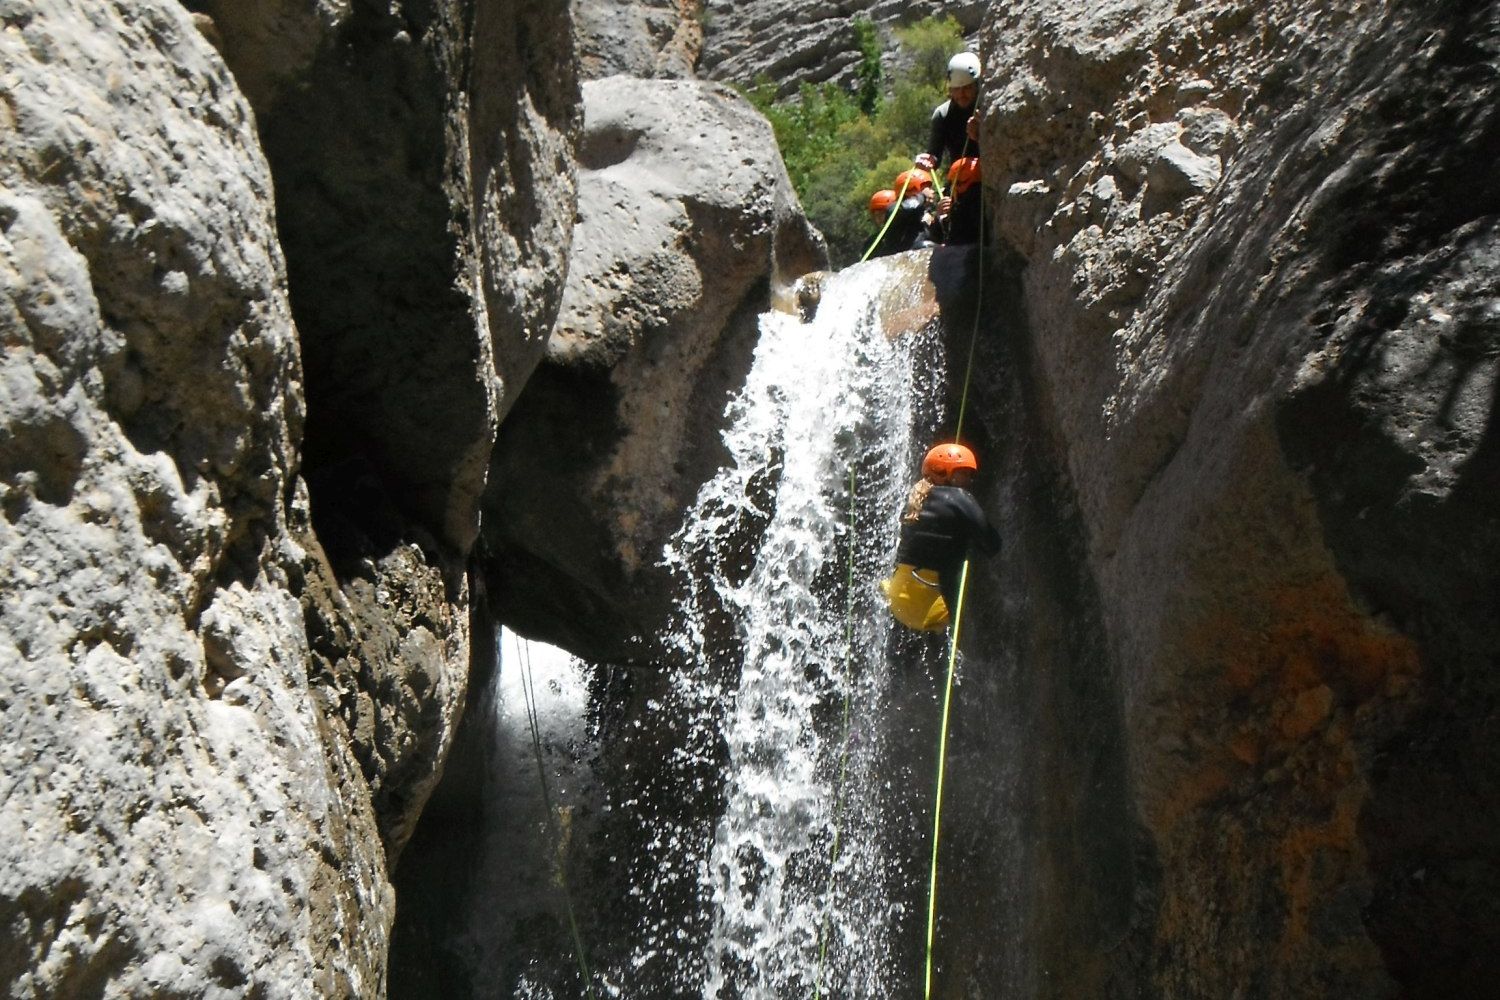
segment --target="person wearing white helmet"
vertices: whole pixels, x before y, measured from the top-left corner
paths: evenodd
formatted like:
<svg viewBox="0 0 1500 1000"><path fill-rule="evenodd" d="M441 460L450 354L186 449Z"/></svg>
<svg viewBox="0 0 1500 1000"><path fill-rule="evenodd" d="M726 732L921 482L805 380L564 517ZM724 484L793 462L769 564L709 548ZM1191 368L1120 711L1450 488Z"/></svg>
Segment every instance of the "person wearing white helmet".
<svg viewBox="0 0 1500 1000"><path fill-rule="evenodd" d="M926 149L915 158L915 164L923 169L936 170L946 156L950 162L979 155L978 142L979 115L976 110L979 82L982 76L980 59L975 54L966 51L955 54L948 63L947 78L949 100L938 106L932 114L929 139Z"/></svg>

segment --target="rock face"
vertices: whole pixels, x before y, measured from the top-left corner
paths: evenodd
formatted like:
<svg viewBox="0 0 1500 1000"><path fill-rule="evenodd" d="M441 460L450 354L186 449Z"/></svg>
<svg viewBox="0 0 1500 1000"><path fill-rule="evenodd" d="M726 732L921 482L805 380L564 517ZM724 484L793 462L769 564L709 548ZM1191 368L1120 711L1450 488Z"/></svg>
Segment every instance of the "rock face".
<svg viewBox="0 0 1500 1000"><path fill-rule="evenodd" d="M586 129L580 145L579 216L566 292L546 360L501 430L486 500L484 541L491 594L511 625L602 660L632 655L631 638L652 632L668 590L654 561L701 483L718 464L717 435L727 395L744 376L760 313L770 307L774 290L825 262L823 248L793 196L768 124L741 98L719 85L616 77L584 85Z"/></svg>
<svg viewBox="0 0 1500 1000"><path fill-rule="evenodd" d="M309 415L303 462L318 540L327 557L310 568L304 597L317 672L333 711L345 720L374 792L387 849L395 858L437 777L462 700L469 663L466 558L477 532L478 506L496 426L542 354L560 296L572 218L578 99L569 15L547 3L408 3L396 11L336 4L316 8L325 38L290 65L276 61L284 34L312 30L308 12L298 5L250 10L209 0L232 69L264 103L256 107L262 141L273 172L292 303L300 335Z"/></svg>
<svg viewBox="0 0 1500 1000"><path fill-rule="evenodd" d="M434 0L384 12L379 5L331 6L341 17L290 89L259 82L286 70L257 62L279 51L279 33L266 26L306 14L256 17L257 35L238 46L228 29L247 17L238 4L207 5L220 18L232 68L267 99L257 110L265 150L273 168L293 301L302 338L311 420L305 460L315 503L370 536L382 533L380 503L342 487L321 491L323 482L369 481L383 501L446 547L463 553L473 540L490 444L499 419L541 355L561 285L572 218L573 184L571 157L578 101L568 12L537 2L480 3Z"/></svg>
<svg viewBox="0 0 1500 1000"><path fill-rule="evenodd" d="M1495 74L1500 20L1492 4L1453 2L1417 9L1372 1L1316 10L1290 4L1128 2L1084 5L1036 1L992 6L981 39L996 85L983 96L986 201L1018 282L1004 315L1027 406L1017 412L994 384L984 404L1041 443L1040 480L1078 548L1034 545L1005 572L1078 623L1071 641L996 608L995 627L1036 661L998 700L1032 738L1015 808L1036 820L1009 872L991 859L1019 903L997 920L1021 930L1007 954L985 958L977 936L956 974L1005 979L1026 996L1468 996L1495 975L1496 925L1487 915L1499 884L1493 785L1500 766L1491 732L1500 633L1479 602L1496 588L1496 369L1500 362L1500 188L1490 167L1500 136ZM1061 530L1021 492L1012 497L1023 538Z"/></svg>
<svg viewBox="0 0 1500 1000"><path fill-rule="evenodd" d="M495 426L541 354L559 301L572 215L577 96L569 14L549 4L414 3L384 15L369 5L192 3L63 0L45 5L0 3L0 128L7 152L0 162L0 331L7 344L0 387L0 579L0 709L11 738L5 743L0 978L15 996L383 996L394 903L389 873L436 778L463 703L469 656L467 559Z"/></svg>
<svg viewBox="0 0 1500 1000"><path fill-rule="evenodd" d="M621 75L642 78L691 78L704 40L700 0L647 0L626 4L605 0L574 0L574 15L577 26L580 66L586 80Z"/></svg>
<svg viewBox="0 0 1500 1000"><path fill-rule="evenodd" d="M175 3L90 3L10 6L3 11L6 158L0 164L0 272L4 277L0 556L7 596L0 614L0 698L5 726L0 915L7 932L0 973L12 996L235 996L376 995L383 981L383 933L393 914L370 799L355 759L310 696L308 641L295 591L306 555L293 540L308 506L293 469L303 419L296 342L270 206L271 176L254 142L251 114L218 57Z"/></svg>
<svg viewBox="0 0 1500 1000"><path fill-rule="evenodd" d="M884 30L931 16L954 17L966 35L976 31L988 5L978 0L945 4L930 0L853 0L849 2L790 2L786 0L703 0L704 45L699 62L699 76L749 86L765 78L776 84L783 95L794 94L801 84L831 81L853 86L860 55L852 28L852 20L863 17Z"/></svg>
<svg viewBox="0 0 1500 1000"><path fill-rule="evenodd" d="M789 2L785 0L640 0L627 4L604 0L575 0L582 70L588 80L621 74L643 78L703 78L747 86L769 79L783 95L795 94L800 84L832 81L853 87L861 57L851 23L863 18L886 30L932 16L954 17L966 35L977 32L986 6L981 0L942 4L932 0L845 0L841 2Z"/></svg>

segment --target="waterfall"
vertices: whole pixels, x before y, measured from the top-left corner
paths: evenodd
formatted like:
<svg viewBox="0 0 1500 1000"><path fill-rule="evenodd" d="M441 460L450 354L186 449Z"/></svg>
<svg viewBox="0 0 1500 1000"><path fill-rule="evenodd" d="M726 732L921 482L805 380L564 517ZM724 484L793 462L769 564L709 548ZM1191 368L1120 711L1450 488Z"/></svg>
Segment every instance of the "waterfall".
<svg viewBox="0 0 1500 1000"><path fill-rule="evenodd" d="M715 704L727 753L724 807L698 875L711 892L712 921L703 959L704 998L811 996L816 982L842 996L887 997L898 979L890 937L901 903L889 889L892 866L879 827L878 781L881 751L876 727L890 682L884 658L890 617L880 609L874 583L889 567L900 507L916 464L913 419L934 409L932 377L914 378L919 353L928 373L937 337L890 337L879 318L891 304L891 270L883 264L847 271L828 282L815 322L804 324L788 314L767 314L748 381L729 411L728 463L704 488L666 556L688 583L677 641L689 666L681 678L703 703ZM705 623L717 614L733 620L739 641L737 677L715 669ZM720 551L738 552L736 524L757 523L759 539L749 570ZM845 758L843 699L849 699L854 742ZM840 850L832 880L827 874L837 827ZM829 942L820 962L820 936Z"/></svg>
<svg viewBox="0 0 1500 1000"><path fill-rule="evenodd" d="M892 823L908 831L925 820L902 814L903 796L893 791L888 758L895 706L888 651L910 641L895 635L875 583L890 570L901 506L923 447L941 415L942 339L929 302L923 313L921 259L871 262L827 278L814 321L775 311L764 315L751 370L727 412L726 463L703 487L663 556L682 586L661 671L650 678L617 751L638 786L596 792L597 823L573 834L596 837L594 870L621 884L589 890L590 925L626 939L599 947L594 973L600 996L767 1000L810 997L885 998L912 984L911 941L897 942L897 930L914 938L920 874L899 863ZM511 975L512 995L529 998L576 995ZM537 684L568 691L576 665L538 674ZM597 913L622 906L633 924L619 928ZM578 738L554 735L553 744L571 744L575 775ZM619 828L640 830L628 852ZM903 315L905 330L886 329L892 315ZM583 732L582 707L574 706L576 729Z"/></svg>

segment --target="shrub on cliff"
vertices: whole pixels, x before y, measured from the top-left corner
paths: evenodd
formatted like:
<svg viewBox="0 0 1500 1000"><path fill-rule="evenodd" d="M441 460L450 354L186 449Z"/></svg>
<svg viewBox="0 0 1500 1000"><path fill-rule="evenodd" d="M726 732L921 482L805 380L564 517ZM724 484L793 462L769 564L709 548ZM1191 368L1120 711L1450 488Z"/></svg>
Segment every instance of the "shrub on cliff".
<svg viewBox="0 0 1500 1000"><path fill-rule="evenodd" d="M894 68L889 77L883 72L877 31L871 22L855 19L854 30L861 57L854 91L831 82L816 86L804 84L795 98L777 100L775 85L766 80L747 90L746 95L770 119L792 183L808 216L827 238L834 267L858 261L874 234L865 211L870 196L911 164L911 157L925 145L931 111L944 92L945 68L951 54L963 48L962 34L956 20L931 17L894 31L897 49L890 61Z"/></svg>

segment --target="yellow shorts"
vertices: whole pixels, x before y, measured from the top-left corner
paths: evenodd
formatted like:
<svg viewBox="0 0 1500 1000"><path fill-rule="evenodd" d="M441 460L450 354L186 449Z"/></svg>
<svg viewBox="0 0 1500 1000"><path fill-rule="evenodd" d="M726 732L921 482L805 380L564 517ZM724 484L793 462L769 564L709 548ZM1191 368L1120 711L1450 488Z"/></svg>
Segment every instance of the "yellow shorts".
<svg viewBox="0 0 1500 1000"><path fill-rule="evenodd" d="M919 569L909 564L898 564L891 578L881 582L881 589L888 599L893 616L902 624L915 630L942 630L949 622L949 611L941 594L936 571Z"/></svg>

